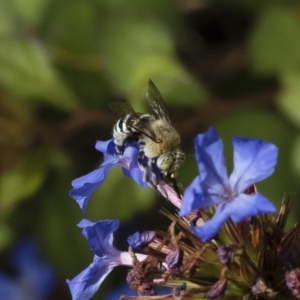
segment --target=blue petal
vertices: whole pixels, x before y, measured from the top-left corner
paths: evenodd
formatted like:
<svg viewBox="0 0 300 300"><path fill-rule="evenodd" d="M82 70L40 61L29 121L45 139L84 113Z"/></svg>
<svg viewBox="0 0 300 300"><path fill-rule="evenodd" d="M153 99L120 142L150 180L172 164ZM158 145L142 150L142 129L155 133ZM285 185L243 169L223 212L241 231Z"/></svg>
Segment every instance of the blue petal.
<svg viewBox="0 0 300 300"><path fill-rule="evenodd" d="M196 151L196 157L200 174L202 188L204 192L204 190L209 189L213 190L215 195L221 194L227 189L229 185L229 181L226 169L224 154L223 149L223 144L216 130L212 126L207 133L198 135L195 141ZM212 195L212 201L218 203L218 196L217 198Z"/></svg>
<svg viewBox="0 0 300 300"><path fill-rule="evenodd" d="M183 200L180 212L180 216L183 216L196 209L203 208L221 203L223 200L222 196L230 189L223 151L223 144L216 130L212 127L204 134L199 134L195 140L196 157L200 174L184 192Z"/></svg>
<svg viewBox="0 0 300 300"><path fill-rule="evenodd" d="M230 216L230 210L227 204L228 203L223 203L218 206L218 207L212 219L208 221L202 226L192 226L191 228L196 235L199 236L202 241L205 242L210 239L214 237L219 231L222 226L227 220Z"/></svg>
<svg viewBox="0 0 300 300"><path fill-rule="evenodd" d="M113 232L117 230L119 226L119 219L113 220L105 220L94 223L92 226L88 226L84 227L82 233L87 238L88 244L91 249L98 256L105 256L114 253L118 252L112 244L113 242Z"/></svg>
<svg viewBox="0 0 300 300"><path fill-rule="evenodd" d="M276 146L270 143L259 140L253 139L233 137L234 155L234 168L233 172L230 177L231 183L237 193L240 193L247 189L251 185L264 179L271 175L274 171L275 166L277 161L278 150Z"/></svg>
<svg viewBox="0 0 300 300"><path fill-rule="evenodd" d="M137 145L128 145L125 150L123 155L115 155L116 152L115 147L113 140L103 142L99 140L96 144L96 149L104 153L104 160L99 169L72 181L73 188L70 192L70 196L75 200L76 200L82 210L85 211L88 201L90 197L99 187L106 178L111 168L115 166L122 166L125 174L132 178L139 184L144 187L146 187L148 183L143 182L143 174L138 165L138 158L139 150Z"/></svg>
<svg viewBox="0 0 300 300"><path fill-rule="evenodd" d="M142 187L149 187L148 183L147 182L143 180L144 176L143 173L137 163L133 162L132 163L130 167L130 177L132 177L136 183L140 185Z"/></svg>
<svg viewBox="0 0 300 300"><path fill-rule="evenodd" d="M143 173L138 163L138 161L139 149L137 145L130 145L126 147L126 148L123 156L126 157L130 158L129 167L129 171L128 168L123 168L123 171L125 175L135 180L140 186L144 187L148 187L148 184L144 181L143 180Z"/></svg>
<svg viewBox="0 0 300 300"><path fill-rule="evenodd" d="M88 268L83 271L72 280L67 280L72 296L72 300L88 300L96 293L100 286L100 285L106 277L111 271L115 265L110 265L105 258L96 256L93 261Z"/></svg>
<svg viewBox="0 0 300 300"><path fill-rule="evenodd" d="M206 187L206 189L202 190L202 185L200 182L200 176L197 176L194 180L185 190L183 196L182 203L179 215L182 217L186 215L196 209L208 207L217 204L218 200L221 199L220 194L216 193L214 189L209 187Z"/></svg>
<svg viewBox="0 0 300 300"><path fill-rule="evenodd" d="M147 183L143 181L143 173L140 168L138 162L139 149L138 145L134 144L128 144L125 149L123 155L115 156L113 156L118 158L118 160L116 164L123 167L123 171L124 175L133 179L140 185L143 187L148 187ZM98 142L96 145L97 150L102 151L100 152L106 151L105 153L109 155L114 155L116 151L115 150L115 145L111 139L110 141L106 142Z"/></svg>
<svg viewBox="0 0 300 300"><path fill-rule="evenodd" d="M17 281L10 277L4 274L0 273L0 299L11 300L15 300L17 295L19 294L17 289L18 289Z"/></svg>
<svg viewBox="0 0 300 300"><path fill-rule="evenodd" d="M200 187L200 176L197 176L190 185L186 188L184 192L181 206L179 214L180 218L186 215L192 211L198 208L199 208L200 202L204 200L203 198L202 191Z"/></svg>
<svg viewBox="0 0 300 300"><path fill-rule="evenodd" d="M95 146L96 149L104 154L107 154L112 155L116 154L116 148L113 139L111 139L107 141L97 141L96 145Z"/></svg>
<svg viewBox="0 0 300 300"><path fill-rule="evenodd" d="M14 268L18 273L20 275L26 273L28 269L29 270L31 265L33 264L33 265L38 262L38 258L39 252L37 244L32 240L23 240L16 244L11 253L11 262Z"/></svg>
<svg viewBox="0 0 300 300"><path fill-rule="evenodd" d="M88 226L92 226L97 223L95 222L93 222L87 219L83 219L76 225L80 228L84 228Z"/></svg>
<svg viewBox="0 0 300 300"><path fill-rule="evenodd" d="M141 237L141 233L139 232L135 232L135 233L127 238L128 245L132 247L134 249L138 249L143 243Z"/></svg>
<svg viewBox="0 0 300 300"><path fill-rule="evenodd" d="M30 286L31 285L26 284L26 278L22 279L18 279L9 277L4 274L0 273L0 299L3 300L38 300L47 299L45 298L49 295L43 295Z"/></svg>
<svg viewBox="0 0 300 300"><path fill-rule="evenodd" d="M255 194L256 195L251 195L241 194L230 203L228 203L228 208L231 213L231 217L234 222L239 222L249 217L255 216L264 213L272 213L276 212L276 208L273 203L269 201L266 197L259 193Z"/></svg>
<svg viewBox="0 0 300 300"><path fill-rule="evenodd" d="M39 250L37 244L32 240L24 240L17 244L12 252L12 263L14 267L18 272L21 278L26 278L27 284L31 286L35 291L37 293L41 295L45 295L53 289L55 280L54 270L49 266L40 260L39 255Z"/></svg>
<svg viewBox="0 0 300 300"><path fill-rule="evenodd" d="M49 266L44 263L40 262L39 262L34 265L31 265L31 269L29 269L27 273L22 275L22 278L25 278L28 282L28 284L30 280L30 284L34 289L36 294L38 294L46 296L53 290L55 283L55 277L54 270Z"/></svg>
<svg viewBox="0 0 300 300"><path fill-rule="evenodd" d="M118 161L117 157L106 157L103 164L102 164L99 169L95 170L90 173L83 176L72 181L73 188L70 192L70 197L77 201L82 211L85 211L88 201L91 195L95 192L105 179L107 175L111 168L115 166Z"/></svg>

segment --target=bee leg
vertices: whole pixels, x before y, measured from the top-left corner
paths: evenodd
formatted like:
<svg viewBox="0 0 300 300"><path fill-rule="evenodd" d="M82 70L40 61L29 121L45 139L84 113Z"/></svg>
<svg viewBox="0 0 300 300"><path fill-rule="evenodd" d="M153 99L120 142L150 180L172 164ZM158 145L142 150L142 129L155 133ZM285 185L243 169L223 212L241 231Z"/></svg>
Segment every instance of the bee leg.
<svg viewBox="0 0 300 300"><path fill-rule="evenodd" d="M122 155L123 154L125 149L125 145L116 145L115 143L116 155Z"/></svg>
<svg viewBox="0 0 300 300"><path fill-rule="evenodd" d="M162 194L162 192L158 189L157 178L155 171L156 161L156 159L148 159L147 157L147 162L145 162L145 156L144 151L140 151L138 158L139 167L140 167L143 172L143 181L147 183L149 185L148 186L157 191L158 194ZM167 194L166 192L164 197L167 198ZM151 178L150 176L151 174Z"/></svg>
<svg viewBox="0 0 300 300"><path fill-rule="evenodd" d="M180 187L175 178L173 178L170 176L168 176L170 181L171 182L174 189L177 195L181 200L182 198L182 190L181 192Z"/></svg>
<svg viewBox="0 0 300 300"><path fill-rule="evenodd" d="M149 167L151 174L151 182L154 187L154 188L157 192L157 193L161 195L167 199L168 199L168 196L166 192L163 187L163 186L160 185L160 190L158 186L158 181L156 171L155 173L155 168L157 165L157 158L153 158L150 160L149 158ZM162 173L159 174L162 176Z"/></svg>
<svg viewBox="0 0 300 300"><path fill-rule="evenodd" d="M157 186L157 177L155 172L155 168L157 159L155 158L151 159L149 159L149 166L151 173L151 180L154 186Z"/></svg>
<svg viewBox="0 0 300 300"><path fill-rule="evenodd" d="M155 189L155 187L152 183L149 177L149 173L148 166L149 165L145 164L145 156L144 151L140 151L138 157L138 162L139 166L143 173L143 181L147 183L151 188Z"/></svg>
<svg viewBox="0 0 300 300"><path fill-rule="evenodd" d="M138 157L138 162L140 169L144 172L146 168L144 162L144 160L145 156L144 151L140 151Z"/></svg>
<svg viewBox="0 0 300 300"><path fill-rule="evenodd" d="M114 139L114 142L117 156L118 155L123 155L127 144L129 142L137 142L136 138L131 138L127 136L126 138L122 137L122 140L119 136L118 139Z"/></svg>
<svg viewBox="0 0 300 300"><path fill-rule="evenodd" d="M158 181L157 174L155 171L155 167L157 166L157 158L154 158L149 161L149 166L151 173L151 179L152 185L153 185L155 190L156 190L158 194L162 195L164 198L168 199L168 194L162 185L158 185ZM160 172L160 177L163 181L163 174L164 173Z"/></svg>

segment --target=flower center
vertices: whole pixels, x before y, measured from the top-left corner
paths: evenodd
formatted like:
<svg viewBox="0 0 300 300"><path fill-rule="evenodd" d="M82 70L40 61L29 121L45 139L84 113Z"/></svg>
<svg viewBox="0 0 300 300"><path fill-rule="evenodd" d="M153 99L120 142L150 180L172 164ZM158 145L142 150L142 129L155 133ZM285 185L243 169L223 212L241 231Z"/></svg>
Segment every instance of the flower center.
<svg viewBox="0 0 300 300"><path fill-rule="evenodd" d="M222 197L223 201L224 202L229 203L227 202L232 202L232 201L237 195L237 193L230 188L232 187L228 187L228 188L224 190Z"/></svg>

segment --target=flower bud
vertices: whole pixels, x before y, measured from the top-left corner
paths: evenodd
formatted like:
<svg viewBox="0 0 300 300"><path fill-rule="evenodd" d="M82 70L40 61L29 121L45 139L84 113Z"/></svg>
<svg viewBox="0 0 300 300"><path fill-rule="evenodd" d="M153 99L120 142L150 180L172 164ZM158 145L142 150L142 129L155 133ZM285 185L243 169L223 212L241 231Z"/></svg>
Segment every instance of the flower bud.
<svg viewBox="0 0 300 300"><path fill-rule="evenodd" d="M167 264L169 269L173 269L178 267L182 264L183 252L181 248L177 247L170 251L169 253L166 257L165 259L165 263Z"/></svg>
<svg viewBox="0 0 300 300"><path fill-rule="evenodd" d="M130 285L135 279L135 273L133 269L129 271L126 277L126 282Z"/></svg>
<svg viewBox="0 0 300 300"><path fill-rule="evenodd" d="M216 299L216 298L224 296L225 292L227 288L228 282L226 277L222 277L224 278L219 279L211 288L206 294L207 299Z"/></svg>
<svg viewBox="0 0 300 300"><path fill-rule="evenodd" d="M296 298L300 298L300 269L298 268L296 268L292 270L285 273L285 277L287 286L288 288Z"/></svg>
<svg viewBox="0 0 300 300"><path fill-rule="evenodd" d="M253 286L252 286L251 290L253 294L253 295L257 295L263 293L267 290L267 288L266 284L262 278L258 278L256 281L255 285Z"/></svg>
<svg viewBox="0 0 300 300"><path fill-rule="evenodd" d="M219 245L217 249L217 254L222 264L227 266L230 265L234 258L235 250L236 252L237 246L235 245L226 246L222 245Z"/></svg>
<svg viewBox="0 0 300 300"><path fill-rule="evenodd" d="M142 248L148 245L155 237L156 233L153 231L145 231L141 233L137 232L133 234L134 235L128 237L127 241L129 245L130 246L135 249Z"/></svg>

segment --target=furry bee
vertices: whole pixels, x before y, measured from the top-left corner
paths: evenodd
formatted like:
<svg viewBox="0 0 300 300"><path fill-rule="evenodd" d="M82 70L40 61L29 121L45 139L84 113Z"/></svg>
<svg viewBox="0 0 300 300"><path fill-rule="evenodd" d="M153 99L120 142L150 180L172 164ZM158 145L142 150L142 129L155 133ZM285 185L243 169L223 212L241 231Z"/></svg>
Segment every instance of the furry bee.
<svg viewBox="0 0 300 300"><path fill-rule="evenodd" d="M148 91L146 97L152 109L153 113L136 113L133 109L127 102L119 101L115 101L108 104L110 109L119 119L113 128L113 132L114 142L119 153L123 153L126 143L129 142L137 143L140 147L139 158L139 164L144 173L144 179L151 186L155 188L157 184L157 179L155 170L155 166L159 169L163 177L175 184L175 179L178 170L184 161L185 157L184 153L180 148L180 137L176 130L172 127L170 119L168 115L164 101L159 91L153 82L149 79L148 86Z"/></svg>

